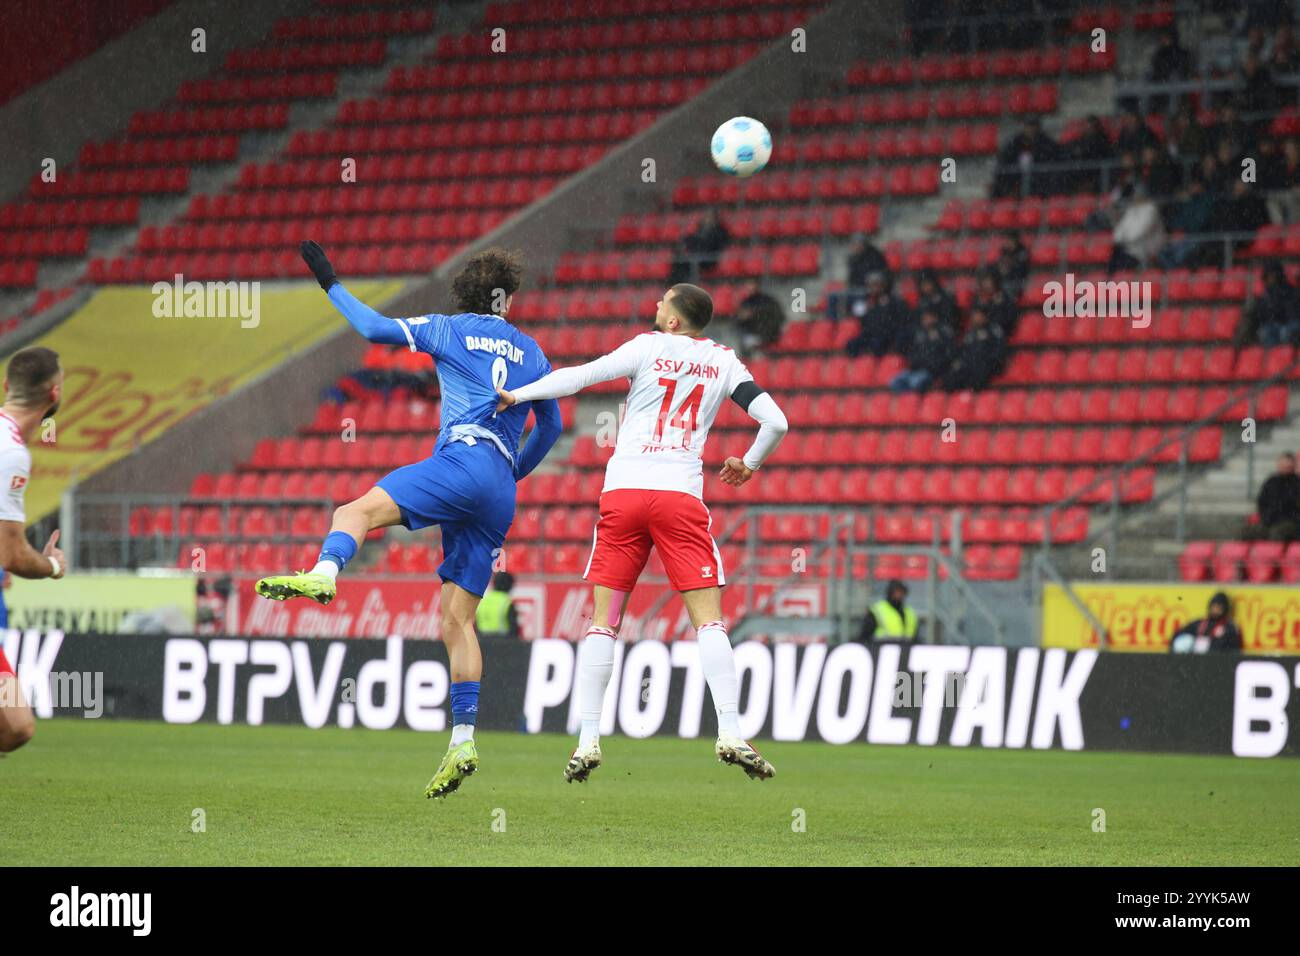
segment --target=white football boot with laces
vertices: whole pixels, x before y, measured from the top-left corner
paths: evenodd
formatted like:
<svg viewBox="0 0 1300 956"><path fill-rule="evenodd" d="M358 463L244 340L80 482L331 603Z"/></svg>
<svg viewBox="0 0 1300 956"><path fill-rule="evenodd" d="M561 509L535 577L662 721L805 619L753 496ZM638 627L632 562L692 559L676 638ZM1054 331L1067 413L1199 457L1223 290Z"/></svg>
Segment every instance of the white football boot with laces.
<svg viewBox="0 0 1300 956"><path fill-rule="evenodd" d="M720 734L715 745L715 752L720 762L740 766L751 779L764 780L772 778L775 773L773 766L764 758L746 741L739 737L728 734Z"/></svg>

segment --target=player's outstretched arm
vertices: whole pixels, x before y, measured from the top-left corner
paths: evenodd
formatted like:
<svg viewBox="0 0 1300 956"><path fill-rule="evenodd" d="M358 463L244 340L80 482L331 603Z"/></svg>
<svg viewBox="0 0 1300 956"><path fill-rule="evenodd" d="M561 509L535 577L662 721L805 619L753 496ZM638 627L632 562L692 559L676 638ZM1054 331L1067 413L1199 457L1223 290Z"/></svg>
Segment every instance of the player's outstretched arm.
<svg viewBox="0 0 1300 956"><path fill-rule="evenodd" d="M371 342L396 345L409 344L409 331L401 322L384 316L358 300L342 285L322 248L315 241L307 240L300 243L300 254L333 304L359 333Z"/></svg>
<svg viewBox="0 0 1300 956"><path fill-rule="evenodd" d="M638 367L638 352L635 338L610 353L583 365L554 370L536 381L511 391L497 389L500 399L497 410L502 411L518 402L560 398L572 395L594 384L618 378L631 377Z"/></svg>
<svg viewBox="0 0 1300 956"><path fill-rule="evenodd" d="M551 399L534 403L535 426L518 457L518 463L516 469L516 480L521 480L539 465L562 434L562 422L558 401Z"/></svg>
<svg viewBox="0 0 1300 956"><path fill-rule="evenodd" d="M25 578L61 578L66 568L66 560L62 551L57 547L60 531L56 529L42 551L38 552L28 543L22 523L17 521L0 521L0 565L13 574Z"/></svg>
<svg viewBox="0 0 1300 956"><path fill-rule="evenodd" d="M759 431L752 446L742 458L728 457L719 475L725 483L738 486L743 485L772 453L788 431L787 419L770 395L761 389L750 380L738 386L731 396L759 425Z"/></svg>

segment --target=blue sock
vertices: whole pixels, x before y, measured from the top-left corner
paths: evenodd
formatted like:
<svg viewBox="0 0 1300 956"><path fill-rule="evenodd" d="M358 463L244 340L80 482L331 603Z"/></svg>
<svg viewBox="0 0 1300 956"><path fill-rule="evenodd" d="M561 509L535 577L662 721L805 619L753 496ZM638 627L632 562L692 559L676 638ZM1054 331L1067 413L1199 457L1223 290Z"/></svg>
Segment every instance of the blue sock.
<svg viewBox="0 0 1300 956"><path fill-rule="evenodd" d="M452 682L450 690L453 718L452 725L475 725L477 716L480 685L479 681Z"/></svg>
<svg viewBox="0 0 1300 956"><path fill-rule="evenodd" d="M357 549L357 544L350 534L339 531L332 531L327 536L323 544L318 560L328 560L334 562L341 571L350 559L355 556Z"/></svg>

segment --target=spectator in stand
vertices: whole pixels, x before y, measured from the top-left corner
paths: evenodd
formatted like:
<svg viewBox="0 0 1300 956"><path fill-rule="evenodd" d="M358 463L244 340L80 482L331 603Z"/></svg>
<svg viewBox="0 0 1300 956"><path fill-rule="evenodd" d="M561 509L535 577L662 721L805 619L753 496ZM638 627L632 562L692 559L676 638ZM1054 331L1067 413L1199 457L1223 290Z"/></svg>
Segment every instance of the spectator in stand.
<svg viewBox="0 0 1300 956"><path fill-rule="evenodd" d="M1171 637L1170 651L1174 653L1200 653L1230 651L1240 651L1243 643L1241 633L1231 618L1231 604L1225 592L1218 592L1211 597L1205 618L1189 622Z"/></svg>
<svg viewBox="0 0 1300 956"><path fill-rule="evenodd" d="M736 319L738 342L737 353L746 361L760 357L764 351L779 341L787 318L780 302L773 296L756 288L738 304Z"/></svg>
<svg viewBox="0 0 1300 956"><path fill-rule="evenodd" d="M1238 336L1238 345L1253 340L1268 346L1295 343L1300 337L1300 293L1288 280L1280 262L1269 262L1263 270L1264 291L1244 316L1243 324Z"/></svg>
<svg viewBox="0 0 1300 956"><path fill-rule="evenodd" d="M1285 75L1300 72L1300 54L1297 50L1295 39L1294 30L1291 25L1283 25L1278 31L1266 55L1266 63L1274 75Z"/></svg>
<svg viewBox="0 0 1300 956"><path fill-rule="evenodd" d="M718 209L714 208L698 226L684 237L675 249L675 257L670 271L669 284L688 282L698 282L701 275L712 271L730 240L730 235Z"/></svg>
<svg viewBox="0 0 1300 956"><path fill-rule="evenodd" d="M887 287L892 287L892 278L886 257L869 239L865 233L860 233L855 236L847 261L847 289L842 293L833 293L828 296L828 318L839 319L842 306L846 314L860 315L856 307L864 300L868 277L875 272L884 275Z"/></svg>
<svg viewBox="0 0 1300 956"><path fill-rule="evenodd" d="M1181 177L1179 168L1170 161L1165 150L1152 146L1148 146L1143 149L1139 159L1138 174L1149 195L1157 199L1165 199L1173 196L1179 189Z"/></svg>
<svg viewBox="0 0 1300 956"><path fill-rule="evenodd" d="M1098 116L1092 114L1087 118L1084 132L1066 148L1066 155L1068 159L1075 162L1095 164L1107 164L1113 162L1115 153L1104 125ZM1101 168L1080 171L1070 175L1069 180L1076 187L1065 191L1099 193L1103 187L1103 173Z"/></svg>
<svg viewBox="0 0 1300 956"><path fill-rule="evenodd" d="M919 323L905 352L908 367L894 376L890 383L890 390L897 392L924 392L934 382L942 378L951 367L955 351L953 330L941 322L937 313L932 310L926 310L920 313Z"/></svg>
<svg viewBox="0 0 1300 956"><path fill-rule="evenodd" d="M994 267L999 274L1001 285L1014 304L1018 302L1029 274L1029 251L1017 233L1010 231L1004 234Z"/></svg>
<svg viewBox="0 0 1300 956"><path fill-rule="evenodd" d="M1257 55L1251 54L1246 57L1241 69L1242 88L1238 95L1238 101L1244 113L1269 113L1277 111L1282 99L1282 90L1274 81L1270 70Z"/></svg>
<svg viewBox="0 0 1300 956"><path fill-rule="evenodd" d="M1007 352L1006 339L998 325L990 321L988 314L977 305L970 310L967 328L956 351L956 356L949 370L944 377L944 387L950 391L972 390L976 391L983 390L1003 368Z"/></svg>
<svg viewBox="0 0 1300 956"><path fill-rule="evenodd" d="M1147 80L1154 83L1163 83L1189 79L1193 72L1192 56L1181 45L1176 27L1171 27L1162 34L1159 44L1153 54Z"/></svg>
<svg viewBox="0 0 1300 956"><path fill-rule="evenodd" d="M1269 194L1267 202L1271 220L1278 224L1292 224L1300 221L1300 146L1294 136L1283 142L1279 152L1266 164L1261 161L1260 174L1260 184Z"/></svg>
<svg viewBox="0 0 1300 956"><path fill-rule="evenodd" d="M1019 312L1016 301L1002 287L1001 275L995 267L990 266L981 270L978 277L978 284L971 308L982 310L992 324L1001 330L1005 339L1009 339L1013 333L1019 317Z"/></svg>
<svg viewBox="0 0 1300 956"><path fill-rule="evenodd" d="M1205 128L1197 121L1192 106L1185 103L1180 106L1169 123L1167 137L1167 152L1171 158L1177 160L1188 159L1197 160L1209 150L1209 141Z"/></svg>
<svg viewBox="0 0 1300 956"><path fill-rule="evenodd" d="M1027 180L1029 193L1038 197L1052 194L1057 177L1055 173L1035 172L1035 166L1058 161L1064 156L1062 148L1043 131L1037 117L1025 120L1021 130L1006 143L998 154L996 175L993 186L993 198L1019 196Z"/></svg>
<svg viewBox="0 0 1300 956"><path fill-rule="evenodd" d="M909 341L912 324L908 307L889 291L884 274L874 273L867 280L867 296L855 307L859 320L859 334L846 343L846 352L851 357L857 357L869 353L879 357L889 352L898 352L903 344Z"/></svg>
<svg viewBox="0 0 1300 956"><path fill-rule="evenodd" d="M1227 100L1219 108L1217 121L1209 130L1210 141L1219 145L1225 140L1234 145L1233 157L1243 152L1250 153L1255 147L1255 134L1251 126L1240 118L1236 104L1233 100ZM1235 174L1239 175L1240 167L1239 163ZM1224 163L1221 157L1220 164Z"/></svg>
<svg viewBox="0 0 1300 956"><path fill-rule="evenodd" d="M1158 207L1146 193L1145 188L1140 184L1134 187L1126 202L1112 233L1114 245L1108 268L1108 274L1127 269L1144 268L1153 260L1165 242L1166 234Z"/></svg>
<svg viewBox="0 0 1300 956"><path fill-rule="evenodd" d="M1293 541L1300 536L1300 476L1296 472L1296 456L1291 453L1283 453L1278 459L1276 472L1262 483L1257 498L1257 510L1258 522L1247 524L1242 535L1247 540Z"/></svg>
<svg viewBox="0 0 1300 956"><path fill-rule="evenodd" d="M1157 260L1162 269L1192 268L1200 264L1201 254L1205 251L1214 252L1202 240L1188 237L1212 231L1215 222L1216 198L1206 190L1204 184L1198 176L1192 176L1180 200L1169 216L1169 228L1172 234L1171 241L1160 250Z"/></svg>
<svg viewBox="0 0 1300 956"><path fill-rule="evenodd" d="M1122 113L1115 146L1119 153L1130 153L1135 157L1141 155L1143 149L1149 146L1160 147L1160 140L1140 116L1136 109L1128 109Z"/></svg>
<svg viewBox="0 0 1300 956"><path fill-rule="evenodd" d="M1228 195L1220 199L1216 206L1216 230L1247 235L1230 242L1234 251L1251 245L1253 235L1260 227L1270 221L1266 205L1255 185L1237 179L1231 183Z"/></svg>
<svg viewBox="0 0 1300 956"><path fill-rule="evenodd" d="M1147 77L1148 81L1154 83L1166 83L1188 80L1193 74L1194 68L1191 55L1181 46L1176 26L1163 32L1159 44L1153 54ZM1168 98L1162 94L1150 97L1151 109L1162 110L1167 108Z"/></svg>
<svg viewBox="0 0 1300 956"><path fill-rule="evenodd" d="M958 307L952 294L943 289L935 272L927 268L918 274L918 301L914 313L918 318L923 311L934 311L939 317L941 323L955 329L958 321Z"/></svg>

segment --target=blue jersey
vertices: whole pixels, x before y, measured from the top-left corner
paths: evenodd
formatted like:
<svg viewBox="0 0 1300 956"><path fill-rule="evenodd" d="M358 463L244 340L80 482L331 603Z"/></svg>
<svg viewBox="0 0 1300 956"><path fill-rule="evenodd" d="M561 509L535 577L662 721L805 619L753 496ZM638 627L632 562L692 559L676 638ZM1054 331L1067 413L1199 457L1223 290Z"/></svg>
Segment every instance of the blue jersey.
<svg viewBox="0 0 1300 956"><path fill-rule="evenodd" d="M340 282L330 287L328 297L351 324L370 341L408 347L434 357L442 395L441 428L435 452L457 436L486 440L500 449L510 463L516 480L523 478L537 466L559 437L561 426L558 404L553 400L516 404L497 415L497 387L512 390L550 373L552 367L535 341L499 316L467 313L452 315L433 314L401 319L386 318L351 295ZM522 451L519 443L530 409L536 414L537 427Z"/></svg>
<svg viewBox="0 0 1300 956"><path fill-rule="evenodd" d="M441 393L441 428L437 448L456 436L468 434L494 442L513 462L532 404L522 402L497 414L498 388L510 390L536 380L551 371L551 365L535 341L498 316L464 313L453 315L435 314L396 320L408 334L408 347L434 357Z"/></svg>

